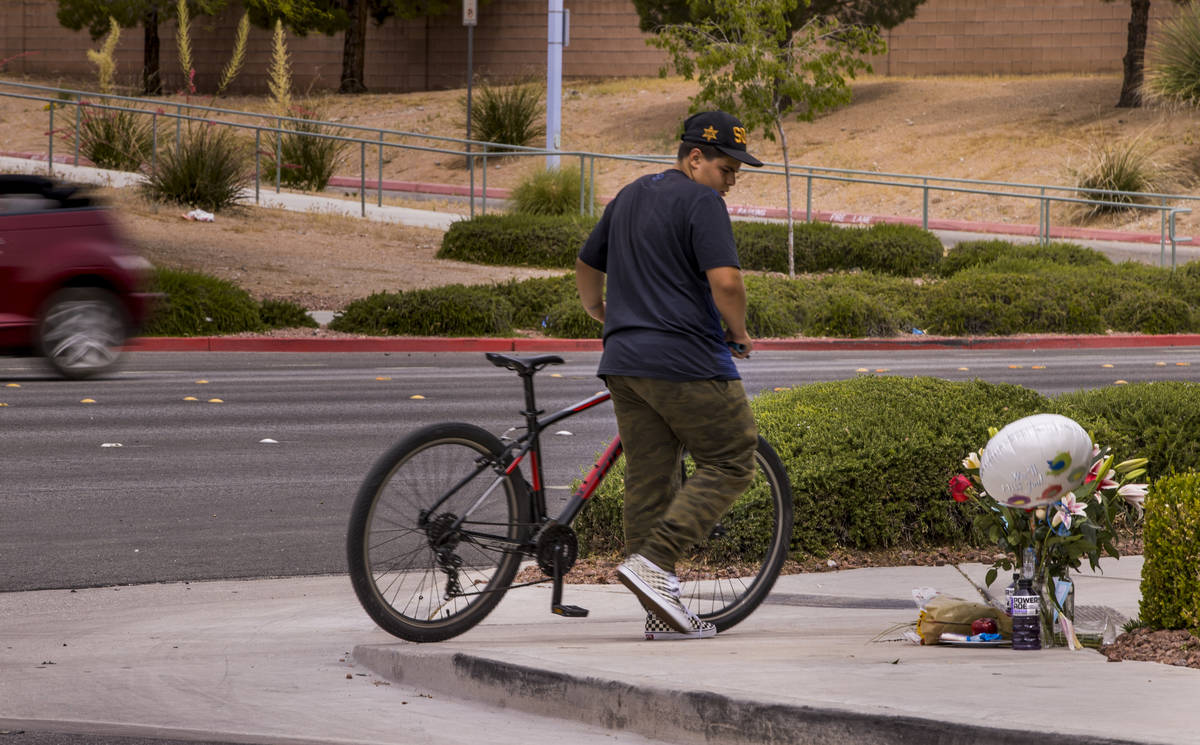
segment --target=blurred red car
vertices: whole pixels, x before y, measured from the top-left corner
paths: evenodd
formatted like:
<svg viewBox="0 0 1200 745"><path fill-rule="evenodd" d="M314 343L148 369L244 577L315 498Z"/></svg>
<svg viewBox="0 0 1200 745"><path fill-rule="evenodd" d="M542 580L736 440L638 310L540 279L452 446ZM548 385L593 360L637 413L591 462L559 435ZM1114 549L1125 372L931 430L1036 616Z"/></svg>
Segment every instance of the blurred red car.
<svg viewBox="0 0 1200 745"><path fill-rule="evenodd" d="M73 188L36 175L0 175L0 355L42 356L63 376L75 379L99 375L114 367L127 340L139 330L150 311L153 295L144 291L153 271L149 262L136 254L118 235L108 211Z"/></svg>

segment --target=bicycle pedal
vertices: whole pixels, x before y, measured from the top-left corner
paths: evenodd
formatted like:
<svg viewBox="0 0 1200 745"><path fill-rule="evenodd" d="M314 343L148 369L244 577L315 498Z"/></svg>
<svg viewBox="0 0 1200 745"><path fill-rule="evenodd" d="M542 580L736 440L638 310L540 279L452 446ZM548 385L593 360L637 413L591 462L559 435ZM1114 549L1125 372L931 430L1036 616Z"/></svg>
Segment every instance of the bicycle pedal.
<svg viewBox="0 0 1200 745"><path fill-rule="evenodd" d="M552 613L566 617L585 617L589 614L589 609L574 605L553 604L552 607Z"/></svg>

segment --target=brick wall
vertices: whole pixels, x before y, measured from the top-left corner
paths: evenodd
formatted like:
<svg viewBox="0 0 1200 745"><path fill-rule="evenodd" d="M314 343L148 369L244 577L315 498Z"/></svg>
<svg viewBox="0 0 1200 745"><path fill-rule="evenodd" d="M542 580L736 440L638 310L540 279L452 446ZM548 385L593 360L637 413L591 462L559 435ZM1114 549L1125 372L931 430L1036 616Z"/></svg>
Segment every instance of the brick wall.
<svg viewBox="0 0 1200 745"><path fill-rule="evenodd" d="M887 33L889 53L873 61L876 72L889 75L990 74L1117 72L1122 68L1129 3L1084 0L926 0L914 19ZM466 78L467 33L457 13L448 17L368 26L366 85L374 91L405 91L462 86ZM563 53L564 75L569 78L655 75L665 59L660 51L646 45L630 0L565 0L571 16L570 43ZM65 78L95 78L84 51L97 46L84 31L74 33L57 25L55 0L0 0L0 60L12 57L5 67L8 72ZM475 73L497 78L545 74L547 0L496 0L480 8L473 49ZM288 38L296 90L336 88L340 79L342 36L313 35ZM231 12L215 20L199 16L193 23L193 54L201 87L213 86L228 56L238 15ZM252 28L246 66L234 89L245 91L265 91L271 36L268 31ZM120 82L136 84L142 62L142 29L125 29L117 56ZM173 22L160 26L164 80L169 89L182 87L182 74L177 68ZM1175 11L1175 4L1157 0L1152 5L1152 39L1154 22Z"/></svg>

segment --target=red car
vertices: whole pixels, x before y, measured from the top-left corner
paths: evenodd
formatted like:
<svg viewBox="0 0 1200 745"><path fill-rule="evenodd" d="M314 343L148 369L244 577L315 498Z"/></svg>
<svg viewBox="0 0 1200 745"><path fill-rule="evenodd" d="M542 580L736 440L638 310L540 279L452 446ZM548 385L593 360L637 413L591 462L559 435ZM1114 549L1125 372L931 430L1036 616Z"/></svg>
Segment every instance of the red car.
<svg viewBox="0 0 1200 745"><path fill-rule="evenodd" d="M108 211L71 187L34 175L0 175L0 355L42 356L63 376L75 379L99 375L114 367L127 340L138 331L147 318L154 295L145 292L153 267L120 239Z"/></svg>

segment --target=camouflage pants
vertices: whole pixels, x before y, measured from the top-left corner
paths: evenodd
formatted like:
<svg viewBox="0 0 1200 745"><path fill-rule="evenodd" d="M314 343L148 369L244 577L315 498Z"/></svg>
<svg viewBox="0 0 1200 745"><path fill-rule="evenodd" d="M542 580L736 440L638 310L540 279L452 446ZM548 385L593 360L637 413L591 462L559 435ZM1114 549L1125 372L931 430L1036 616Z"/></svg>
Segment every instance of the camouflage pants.
<svg viewBox="0 0 1200 745"><path fill-rule="evenodd" d="M708 380L680 382L647 378L607 375L606 380L611 394L626 460L624 523L627 554L639 553L665 570L674 571L675 561L685 550L706 536L729 507L753 481L757 430L741 380ZM682 486L679 459L686 447L697 468Z"/></svg>

